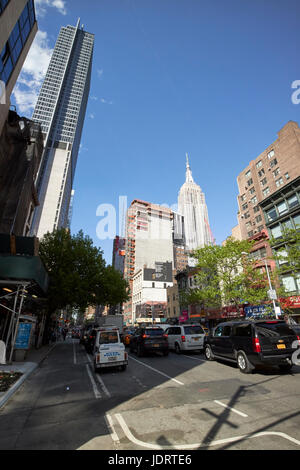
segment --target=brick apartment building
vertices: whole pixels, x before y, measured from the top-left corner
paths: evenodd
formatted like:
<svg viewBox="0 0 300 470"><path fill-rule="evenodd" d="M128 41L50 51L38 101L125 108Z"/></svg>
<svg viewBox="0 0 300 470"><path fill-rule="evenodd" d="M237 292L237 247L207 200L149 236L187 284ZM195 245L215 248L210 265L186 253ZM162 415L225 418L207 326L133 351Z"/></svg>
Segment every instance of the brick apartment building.
<svg viewBox="0 0 300 470"><path fill-rule="evenodd" d="M298 124L293 121L289 121L278 133L278 138L270 145L238 175L237 182L239 190L238 201L239 210L238 215L238 220L241 232L242 239L246 239L251 238L266 228L263 212L259 205L263 200L269 197L279 189L299 176L300 176L300 129Z"/></svg>

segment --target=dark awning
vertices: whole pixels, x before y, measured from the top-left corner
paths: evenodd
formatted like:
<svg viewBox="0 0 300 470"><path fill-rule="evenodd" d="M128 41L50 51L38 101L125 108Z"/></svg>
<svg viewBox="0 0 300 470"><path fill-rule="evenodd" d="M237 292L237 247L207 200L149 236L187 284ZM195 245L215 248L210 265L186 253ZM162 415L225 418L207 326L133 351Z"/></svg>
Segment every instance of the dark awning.
<svg viewBox="0 0 300 470"><path fill-rule="evenodd" d="M19 281L20 283L28 281L34 283L41 290L43 294L47 293L49 282L49 276L39 256L28 256L16 255L16 256L0 254L0 279L7 282L9 285L9 281Z"/></svg>

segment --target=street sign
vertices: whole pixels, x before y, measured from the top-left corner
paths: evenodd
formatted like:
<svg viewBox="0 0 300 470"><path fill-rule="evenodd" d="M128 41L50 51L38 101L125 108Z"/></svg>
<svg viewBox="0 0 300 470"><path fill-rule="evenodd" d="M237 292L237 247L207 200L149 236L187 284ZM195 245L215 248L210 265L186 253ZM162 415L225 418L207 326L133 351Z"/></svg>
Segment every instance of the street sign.
<svg viewBox="0 0 300 470"><path fill-rule="evenodd" d="M277 300L277 295L275 290L274 289L270 289L268 292L268 296L270 300Z"/></svg>

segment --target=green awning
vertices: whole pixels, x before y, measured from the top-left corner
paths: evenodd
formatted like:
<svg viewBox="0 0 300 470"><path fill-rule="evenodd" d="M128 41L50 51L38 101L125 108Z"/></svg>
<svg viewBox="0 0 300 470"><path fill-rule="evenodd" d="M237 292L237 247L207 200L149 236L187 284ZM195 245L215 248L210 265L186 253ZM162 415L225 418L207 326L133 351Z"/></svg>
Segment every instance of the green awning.
<svg viewBox="0 0 300 470"><path fill-rule="evenodd" d="M0 254L0 279L7 281L20 281L20 285L24 281L29 281L35 283L40 290L45 294L47 293L49 282L49 276L39 256L24 256L18 255L16 256Z"/></svg>

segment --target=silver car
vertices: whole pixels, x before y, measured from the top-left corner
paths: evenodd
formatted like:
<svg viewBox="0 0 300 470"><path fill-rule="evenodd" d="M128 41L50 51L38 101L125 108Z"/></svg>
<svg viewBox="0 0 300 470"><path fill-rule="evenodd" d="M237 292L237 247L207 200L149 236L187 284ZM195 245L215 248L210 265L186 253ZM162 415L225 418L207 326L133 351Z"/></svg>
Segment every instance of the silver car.
<svg viewBox="0 0 300 470"><path fill-rule="evenodd" d="M172 350L173 349L178 355L183 351L195 351L195 350L203 352L204 347L204 343L205 333L201 325L195 325L187 324L185 325L175 325L170 327L166 330L166 334L168 338L169 349Z"/></svg>

